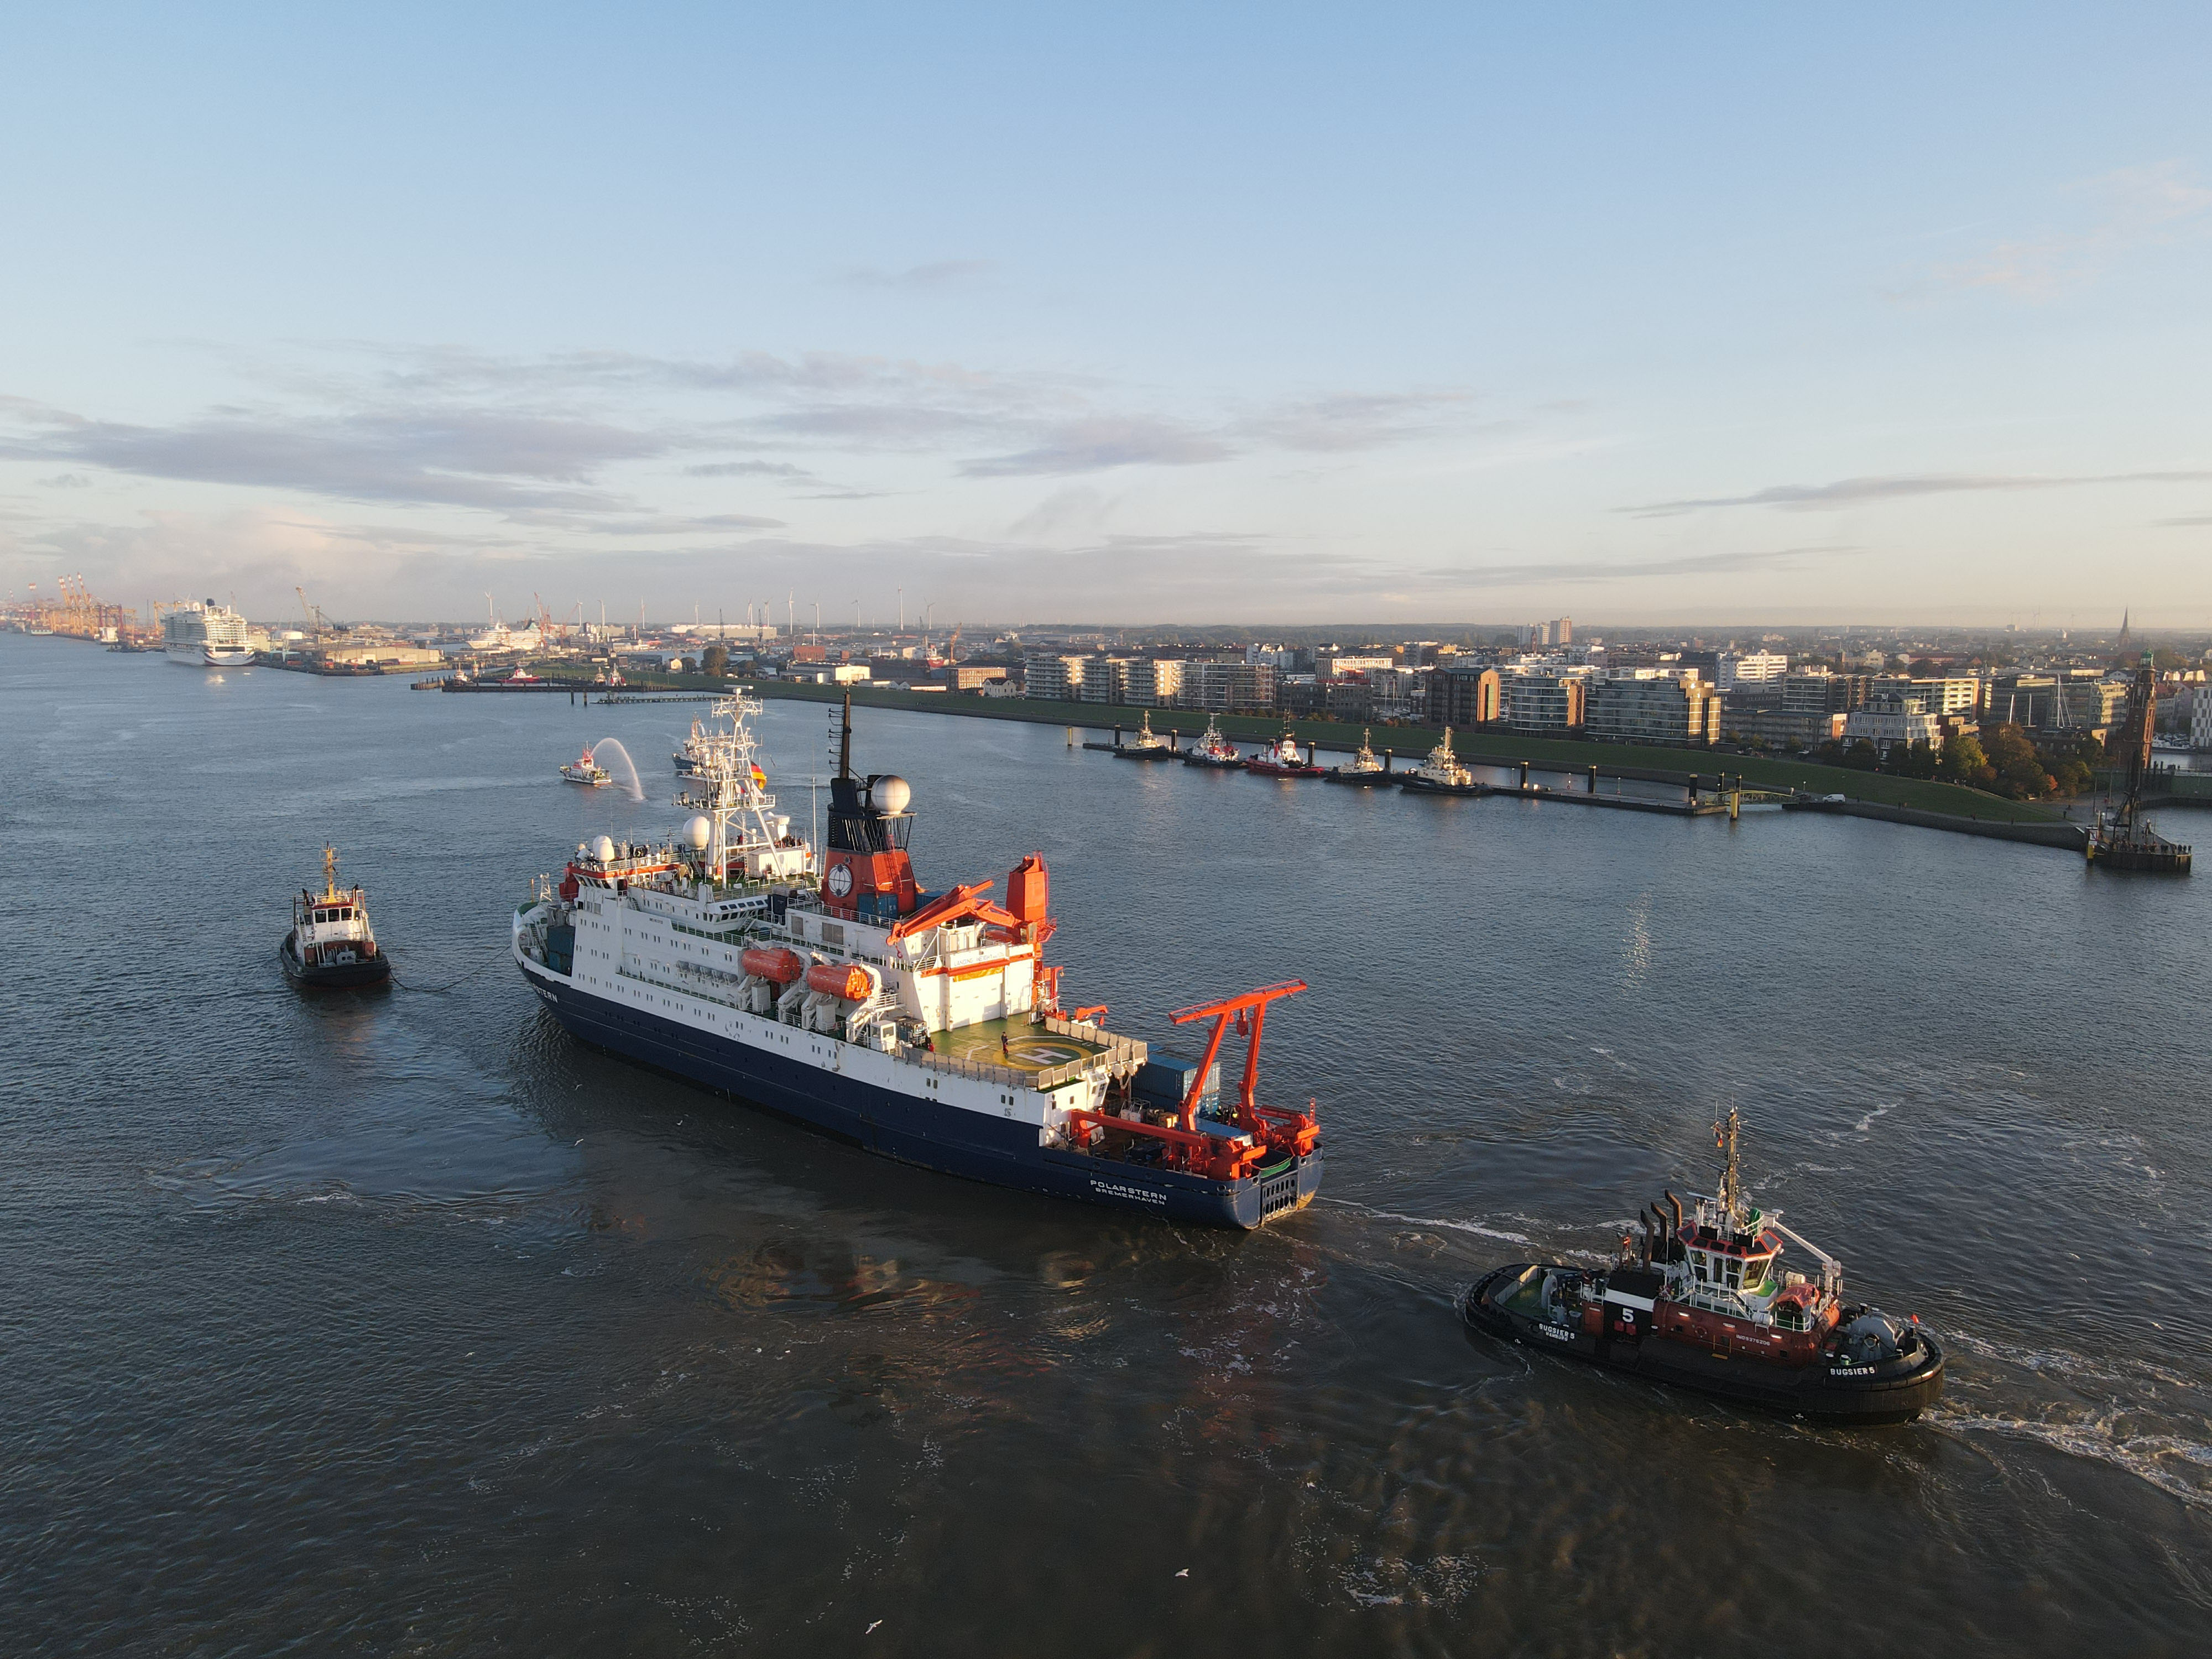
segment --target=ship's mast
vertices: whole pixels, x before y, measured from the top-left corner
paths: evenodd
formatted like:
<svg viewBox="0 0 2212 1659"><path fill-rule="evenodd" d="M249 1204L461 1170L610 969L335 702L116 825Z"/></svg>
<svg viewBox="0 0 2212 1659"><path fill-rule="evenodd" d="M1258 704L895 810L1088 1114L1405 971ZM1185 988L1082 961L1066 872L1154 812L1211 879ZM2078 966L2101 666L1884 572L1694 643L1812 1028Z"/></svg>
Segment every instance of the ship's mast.
<svg viewBox="0 0 2212 1659"><path fill-rule="evenodd" d="M327 844L323 850L325 880L325 902L335 902L339 896L335 884L337 864L337 857L334 848Z"/></svg>
<svg viewBox="0 0 2212 1659"><path fill-rule="evenodd" d="M2155 676L2152 653L2147 650L2134 678L2130 693L2128 737L2126 791L2121 811L2122 822L2132 833L2140 811L2140 796L2151 762L2155 714Z"/></svg>
<svg viewBox="0 0 2212 1659"><path fill-rule="evenodd" d="M1741 1230L1741 1190L1738 1145L1740 1122L1738 1110L1732 1105L1725 1118L1714 1125L1717 1149L1724 1155L1718 1196L1725 1225L1732 1231Z"/></svg>

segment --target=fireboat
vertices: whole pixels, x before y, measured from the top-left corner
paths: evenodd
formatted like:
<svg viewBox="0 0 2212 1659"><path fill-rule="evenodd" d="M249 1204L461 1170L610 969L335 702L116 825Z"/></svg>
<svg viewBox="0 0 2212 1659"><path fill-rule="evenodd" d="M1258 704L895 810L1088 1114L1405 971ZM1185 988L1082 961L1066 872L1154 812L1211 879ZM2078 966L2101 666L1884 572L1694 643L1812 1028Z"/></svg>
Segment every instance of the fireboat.
<svg viewBox="0 0 2212 1659"><path fill-rule="evenodd" d="M1936 1401L1942 1389L1944 1361L1941 1348L1914 1316L1905 1321L1843 1298L1841 1263L1750 1201L1741 1185L1738 1160L1739 1115L1732 1109L1714 1131L1723 1159L1717 1195L1696 1196L1691 1213L1670 1191L1639 1218L1640 1233L1623 1236L1617 1261L1603 1270L1553 1263L1515 1263L1495 1269L1470 1286L1459 1303L1462 1317L1473 1330L1767 1410L1852 1426L1907 1423ZM1818 1264L1817 1278L1779 1267L1785 1240L1806 1250Z"/></svg>

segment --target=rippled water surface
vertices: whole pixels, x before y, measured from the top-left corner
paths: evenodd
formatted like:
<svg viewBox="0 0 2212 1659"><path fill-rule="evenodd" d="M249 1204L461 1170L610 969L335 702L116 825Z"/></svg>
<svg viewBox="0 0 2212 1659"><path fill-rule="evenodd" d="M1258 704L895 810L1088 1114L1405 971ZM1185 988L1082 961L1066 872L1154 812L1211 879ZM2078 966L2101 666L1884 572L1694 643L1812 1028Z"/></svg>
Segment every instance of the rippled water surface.
<svg viewBox="0 0 2212 1659"><path fill-rule="evenodd" d="M1425 799L1113 761L1036 726L865 711L857 758L912 779L925 883L997 878L1032 848L1049 860L1068 993L1153 1040L1180 1002L1292 975L1313 988L1269 1019L1264 1083L1277 1101L1319 1100L1332 1158L1322 1201L1262 1235L1205 1234L975 1186L879 1161L577 1045L543 1015L503 957L508 908L584 834L672 826L670 747L696 708L440 696L263 671L210 674L56 641L0 636L0 685L16 737L0 803L0 1650L10 1653L1644 1654L2198 1649L2212 1601L2209 881L2124 880L2055 853L1845 819L1750 814L1738 826L1509 802ZM1731 1099L1745 1110L1753 1190L1847 1261L1852 1291L1927 1321L1950 1345L1948 1397L1915 1426L1856 1434L1803 1428L1468 1336L1452 1293L1494 1261L1601 1249L1658 1189L1708 1186L1711 1118ZM284 987L273 951L326 836L368 891L404 988L308 1000ZM786 807L804 822L824 711L772 704L764 720ZM555 768L609 735L636 758L647 799L562 786Z"/></svg>

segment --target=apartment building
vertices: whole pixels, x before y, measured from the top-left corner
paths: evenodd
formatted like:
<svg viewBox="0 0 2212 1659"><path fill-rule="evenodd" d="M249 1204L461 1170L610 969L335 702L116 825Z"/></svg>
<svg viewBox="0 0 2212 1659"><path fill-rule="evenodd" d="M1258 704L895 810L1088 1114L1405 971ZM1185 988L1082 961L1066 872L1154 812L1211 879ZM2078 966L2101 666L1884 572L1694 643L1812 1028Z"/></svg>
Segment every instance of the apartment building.
<svg viewBox="0 0 2212 1659"><path fill-rule="evenodd" d="M1723 692L1694 674L1638 670L1598 678L1589 685L1583 722L1588 737L1606 741L1679 746L1710 744L1720 737Z"/></svg>

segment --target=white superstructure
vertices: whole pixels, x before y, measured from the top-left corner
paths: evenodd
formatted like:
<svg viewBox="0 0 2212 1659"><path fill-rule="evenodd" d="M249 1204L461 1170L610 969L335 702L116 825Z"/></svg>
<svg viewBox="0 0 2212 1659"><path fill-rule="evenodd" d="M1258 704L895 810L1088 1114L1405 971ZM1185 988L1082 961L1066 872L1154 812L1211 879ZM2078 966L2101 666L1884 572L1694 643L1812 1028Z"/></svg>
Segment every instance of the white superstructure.
<svg viewBox="0 0 2212 1659"><path fill-rule="evenodd" d="M165 651L170 661L191 667L230 667L251 665L255 653L250 643L246 619L210 598L203 602L185 602L169 607L163 618Z"/></svg>

